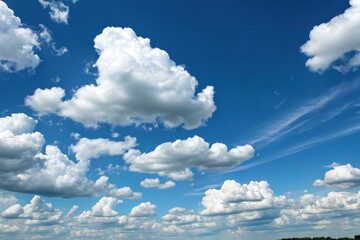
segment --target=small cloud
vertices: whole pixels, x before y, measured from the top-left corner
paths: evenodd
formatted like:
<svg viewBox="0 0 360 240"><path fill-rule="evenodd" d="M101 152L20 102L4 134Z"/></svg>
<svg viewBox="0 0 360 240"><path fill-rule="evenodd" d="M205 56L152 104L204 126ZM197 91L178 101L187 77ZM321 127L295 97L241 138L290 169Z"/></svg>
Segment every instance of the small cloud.
<svg viewBox="0 0 360 240"><path fill-rule="evenodd" d="M55 54L55 55L60 56L61 56L68 52L68 49L65 47L57 48L51 34L51 32L45 25L41 24L40 25L41 31L39 34L39 36L43 43L44 43L50 47Z"/></svg>
<svg viewBox="0 0 360 240"><path fill-rule="evenodd" d="M325 175L324 179L319 179L315 181L314 181L313 185L317 187L338 188L342 189L346 189L355 187L360 186L360 169L358 168L354 168L351 164L341 165L337 163L332 163L329 167L333 169L325 173Z"/></svg>
<svg viewBox="0 0 360 240"><path fill-rule="evenodd" d="M63 1L45 0L39 0L39 2L42 6L45 9L49 8L50 12L49 13L52 20L58 23L68 24L69 12L69 7L62 2Z"/></svg>
<svg viewBox="0 0 360 240"><path fill-rule="evenodd" d="M73 132L71 133L70 134L70 135L73 139L78 140L79 140L81 136L79 133L75 133Z"/></svg>
<svg viewBox="0 0 360 240"><path fill-rule="evenodd" d="M168 181L164 183L160 183L160 180L158 178L152 179L150 179L146 178L145 180L141 181L140 185L145 188L151 188L166 189L175 187L177 185L174 182L170 181Z"/></svg>

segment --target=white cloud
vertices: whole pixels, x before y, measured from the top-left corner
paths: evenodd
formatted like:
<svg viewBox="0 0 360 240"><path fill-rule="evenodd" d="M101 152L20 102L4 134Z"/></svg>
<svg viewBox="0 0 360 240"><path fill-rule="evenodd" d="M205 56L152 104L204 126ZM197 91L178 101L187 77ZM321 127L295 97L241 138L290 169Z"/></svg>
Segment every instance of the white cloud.
<svg viewBox="0 0 360 240"><path fill-rule="evenodd" d="M110 217L118 215L118 212L114 210L114 208L118 203L122 203L118 199L110 197L102 197L92 208L91 213L93 216L102 217Z"/></svg>
<svg viewBox="0 0 360 240"><path fill-rule="evenodd" d="M204 124L212 115L216 108L213 100L214 90L210 85L196 95L197 80L192 76L181 66L176 65L165 51L160 49L151 47L149 39L140 37L130 28L121 28L107 27L95 39L95 47L100 56L95 64L99 71L99 76L94 84L83 86L76 91L70 100L64 101L58 114L82 123L88 127L95 127L100 123L107 123L121 126L162 123L167 127L172 128L182 126L186 129L194 129Z"/></svg>
<svg viewBox="0 0 360 240"><path fill-rule="evenodd" d="M100 157L102 155L114 156L115 155L121 155L127 150L136 146L136 138L128 136L126 136L124 142L120 141L112 141L108 139L101 138L95 139L81 138L75 145L71 145L71 149L75 154L75 155L78 160L82 160L96 158Z"/></svg>
<svg viewBox="0 0 360 240"><path fill-rule="evenodd" d="M166 234L178 234L182 237L185 232L188 236L195 235L193 236L200 235L210 235L213 231L217 232L220 228L222 224L218 221L222 219L215 217L208 217L202 216L192 210L188 211L185 208L176 207L169 210L167 214L162 217L162 223L161 231Z"/></svg>
<svg viewBox="0 0 360 240"><path fill-rule="evenodd" d="M57 146L47 145L45 148L45 154L41 152L45 141L43 135L38 132L32 132L36 124L35 120L23 114L12 114L11 117L0 118L0 162L1 166L0 173L0 188L11 191L29 193L50 196L67 197L103 195L122 197L128 199L133 199L141 197L141 193L134 192L128 187L118 188L113 184L108 183L108 178L104 175L95 182L87 178L87 174L90 164L90 158L97 157L102 154L117 154L121 155L128 147L132 147L136 140L129 137L123 142L114 142L103 148L100 146L94 147L93 151L86 154L82 152L81 142L76 149L77 162L72 161L64 154L60 150ZM112 147L120 147L113 151Z"/></svg>
<svg viewBox="0 0 360 240"><path fill-rule="evenodd" d="M98 189L101 189L101 192L107 192L109 196L126 199L136 199L141 198L142 194L139 192L133 192L133 190L129 187L127 187L117 188L114 184L108 183L109 178L105 176L101 176L95 183L95 187Z"/></svg>
<svg viewBox="0 0 360 240"><path fill-rule="evenodd" d="M7 218L17 218L19 215L24 213L24 211L21 205L20 204L16 204L11 206L5 210L0 214L2 216L0 217Z"/></svg>
<svg viewBox="0 0 360 240"><path fill-rule="evenodd" d="M341 165L334 163L331 166L333 169L325 173L325 176L323 180L321 179L316 180L313 184L314 186L321 187L327 187L332 188L330 187L340 188L344 189L349 188L360 186L360 169L358 168L354 168L351 164Z"/></svg>
<svg viewBox="0 0 360 240"><path fill-rule="evenodd" d="M71 134L70 132L70 137L71 137L76 140L79 140L81 136L79 133L76 133L72 132Z"/></svg>
<svg viewBox="0 0 360 240"><path fill-rule="evenodd" d="M360 192L356 193L346 192L330 192L325 196L317 196L310 194L306 194L292 204L290 208L283 209L281 212L281 217L275 220L275 224L282 225L300 225L309 222L313 225L314 223L319 222L321 227L322 221L330 221L339 219L343 219L347 217L353 218L360 215Z"/></svg>
<svg viewBox="0 0 360 240"><path fill-rule="evenodd" d="M41 32L38 34L40 39L44 42L49 46L51 47L51 48L57 56L61 56L68 52L68 50L66 47L56 48L55 43L52 37L51 32L45 25L41 24L40 23ZM59 82L60 80L60 78L58 76L56 79L55 77L55 82Z"/></svg>
<svg viewBox="0 0 360 240"><path fill-rule="evenodd" d="M310 39L301 47L301 51L311 58L305 64L313 71L324 71L333 64L336 60L341 60L345 63L340 69L344 69L355 68L359 66L358 58L360 46L360 31L358 30L360 26L360 0L349 0L351 6L343 13L331 19L328 23L323 23L313 28L310 33ZM349 59L350 58L345 55L355 51L355 55Z"/></svg>
<svg viewBox="0 0 360 240"><path fill-rule="evenodd" d="M223 187L215 195L206 191L204 199L212 194L216 199L210 204L215 205L220 203L242 211L234 211L213 215L205 215L200 212L179 207L172 208L160 218L154 219L156 206L149 202L145 202L133 208L129 215L122 215L116 210L116 206L123 201L110 197L103 197L88 210L81 213L77 216L72 216L78 207L74 206L65 213L36 195L30 202L23 207L15 203L0 213L0 232L5 233L17 233L16 238L24 238L24 236L31 236L49 239L84 238L91 237L100 238L104 236L108 239L137 239L142 236L148 239L183 239L185 233L188 238L203 239L216 239L220 237L228 239L227 234L236 235L243 235L240 237L248 240L248 236L259 238L271 235L278 239L278 232L288 233L289 229L300 234L311 232L317 236L323 229L327 234L331 230L341 235L357 229L360 222L360 192L331 192L324 196L320 195L305 194L298 199L281 199L276 203L269 199L276 198L266 182L252 182L242 185L232 181L225 181ZM17 229L13 226L25 226ZM264 200L267 199L267 204L263 204Z"/></svg>
<svg viewBox="0 0 360 240"><path fill-rule="evenodd" d="M203 217L199 215L198 215L194 212L186 212L186 209L178 207L176 207L171 209L170 209L167 214L162 217L162 219L164 222L173 224L178 225L184 225L193 223L201 221L201 220Z"/></svg>
<svg viewBox="0 0 360 240"><path fill-rule="evenodd" d="M146 217L155 216L156 214L156 210L157 206L152 204L149 202L144 202L133 208L132 209L129 215L129 216L134 217Z"/></svg>
<svg viewBox="0 0 360 240"><path fill-rule="evenodd" d="M160 180L157 178L153 179L149 179L147 178L142 181L141 181L140 185L146 188L156 188L163 189L172 188L176 186L176 184L174 182L170 181L168 181L164 183L160 183Z"/></svg>
<svg viewBox="0 0 360 240"><path fill-rule="evenodd" d="M63 1L44 0L39 0L39 2L42 6L44 9L49 8L50 10L50 12L49 13L52 20L58 23L68 24L69 12L69 7L62 2Z"/></svg>
<svg viewBox="0 0 360 240"><path fill-rule="evenodd" d="M224 215L257 211L265 209L274 209L282 207L286 204L286 198L283 196L274 196L274 193L271 189L266 181L256 182L251 182L248 184L240 184L233 180L226 180L220 189L210 189L206 191L201 203L206 208L200 212L204 215Z"/></svg>
<svg viewBox="0 0 360 240"><path fill-rule="evenodd" d="M65 92L62 88L56 87L54 87L50 89L36 89L35 93L31 96L27 96L25 100L25 105L30 107L32 110L36 111L39 116L44 115L55 112L59 109L62 102L62 98L65 96Z"/></svg>
<svg viewBox="0 0 360 240"><path fill-rule="evenodd" d="M25 114L21 113L16 113L18 114L11 114L11 116L7 116L2 118L0 118L0 132L10 131L11 132L15 135L19 135L25 133L30 133L34 130L37 123L37 120L32 119L34 118L29 117Z"/></svg>
<svg viewBox="0 0 360 240"><path fill-rule="evenodd" d="M15 16L13 11L9 8L4 1L0 1L0 15L2 16L0 19L0 69L4 70L9 72L18 71L28 68L29 69L34 69L38 66L40 62L40 57L33 51L38 48L39 48L40 44L38 40L38 36L29 28L24 27L19 18Z"/></svg>
<svg viewBox="0 0 360 240"><path fill-rule="evenodd" d="M157 173L162 176L167 176L176 180L187 180L191 179L193 174L188 168L194 167L203 170L220 170L227 169L253 157L255 151L251 145L239 146L228 150L227 146L221 143L215 143L211 145L198 136L194 136L185 140L177 140L174 142L170 142L164 143L156 147L154 151L147 153L142 153L137 150L131 149L123 156L126 163L130 165L129 170L138 172Z"/></svg>
<svg viewBox="0 0 360 240"><path fill-rule="evenodd" d="M34 119L30 118L23 114L12 114L11 117L0 118L0 162L1 166L0 172L0 176L4 175L12 178L11 173L18 173L30 167L35 164L34 157L42 148L45 141L41 133L32 131L36 123ZM2 182L0 185L8 185L8 182Z"/></svg>
<svg viewBox="0 0 360 240"><path fill-rule="evenodd" d="M20 204L16 204L10 207L1 213L1 217L6 218L18 218L25 219L25 225L49 225L58 224L63 217L63 213L59 209L55 209L51 203L47 203L42 199L38 196L34 196L28 205L27 203L23 208Z"/></svg>

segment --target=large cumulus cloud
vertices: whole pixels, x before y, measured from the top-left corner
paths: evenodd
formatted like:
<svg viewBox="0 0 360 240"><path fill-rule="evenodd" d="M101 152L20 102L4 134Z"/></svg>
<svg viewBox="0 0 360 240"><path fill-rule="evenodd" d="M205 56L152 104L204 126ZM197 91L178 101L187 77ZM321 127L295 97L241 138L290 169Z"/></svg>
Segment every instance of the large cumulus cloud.
<svg viewBox="0 0 360 240"><path fill-rule="evenodd" d="M116 154L120 155L130 148L136 145L134 138L128 137L123 141L113 143L105 139L98 141L108 146L102 146L98 143L98 148L93 148L91 152L84 154L82 146L89 141L82 139L77 145L72 146L76 153L77 161L70 160L67 155L63 154L57 146L51 145L44 146L46 151L42 152L45 141L44 136L39 132L33 132L36 124L36 120L24 114L20 113L5 117L0 119L0 162L1 166L0 175L0 188L11 191L37 194L46 196L69 197L83 196L106 195L130 199L140 197L141 193L134 193L129 187L117 188L115 185L108 183L108 177L102 176L94 182L86 176L90 166L90 159L95 158L103 154L107 154L112 155ZM116 145L116 150L111 149Z"/></svg>
<svg viewBox="0 0 360 240"><path fill-rule="evenodd" d="M95 64L100 72L95 84L86 85L79 88L74 94L70 100L63 101L60 106L56 104L52 110L47 107L43 109L30 101L26 102L32 109L40 113L47 112L56 112L60 115L82 123L88 127L94 127L101 123L124 126L131 125L163 123L166 127L173 128L181 125L186 129L194 129L204 124L212 115L216 108L214 101L214 89L211 85L196 94L197 80L186 71L183 66L176 65L170 58L166 51L150 46L150 39L139 37L131 28L123 28L107 27L95 39L95 47L100 56ZM54 95L54 99L60 100L59 89L54 88L46 90L48 95ZM38 99L45 89L35 91L34 95L27 98L30 100Z"/></svg>
<svg viewBox="0 0 360 240"><path fill-rule="evenodd" d="M150 173L156 173L162 176L167 176L176 180L188 180L192 178L193 174L190 168L197 168L201 170L213 170L215 171L227 169L235 165L252 158L255 152L254 148L250 145L238 146L229 150L225 144L221 143L215 143L211 145L199 136L195 136L184 140L177 140L173 142L167 142L159 145L152 151L148 153L142 153L138 150L131 149L123 155L125 162L130 165L129 168L132 171Z"/></svg>
<svg viewBox="0 0 360 240"><path fill-rule="evenodd" d="M4 1L0 1L0 69L11 72L14 71L19 71L27 68L30 69L35 69L40 62L40 57L34 52L40 45L39 40L37 34L30 29L23 26L21 19L15 16L13 10L10 9Z"/></svg>
<svg viewBox="0 0 360 240"><path fill-rule="evenodd" d="M339 66L335 66L338 70L345 71L353 68L357 68L360 64L360 16L360 0L350 0L350 6L344 13L337 16L332 19L327 23L323 23L313 28L310 33L310 39L301 47L301 51L311 58L307 60L306 65L308 67L313 71L323 71L330 67L335 61L340 60L342 61ZM350 56L346 56L346 54L350 54Z"/></svg>

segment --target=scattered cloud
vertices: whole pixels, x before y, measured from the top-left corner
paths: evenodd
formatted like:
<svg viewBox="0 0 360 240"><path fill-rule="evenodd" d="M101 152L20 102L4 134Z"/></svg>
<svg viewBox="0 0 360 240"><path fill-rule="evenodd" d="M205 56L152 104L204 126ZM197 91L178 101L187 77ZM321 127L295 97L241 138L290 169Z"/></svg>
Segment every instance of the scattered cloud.
<svg viewBox="0 0 360 240"><path fill-rule="evenodd" d="M118 188L114 185L109 183L107 176L101 176L95 183L86 176L90 165L90 158L95 158L103 154L122 154L127 146L132 147L135 140L129 137L123 142L113 143L103 148L99 145L90 152L83 152L84 143L94 143L90 140L84 139L76 145L72 146L73 151L76 152L77 162L72 161L64 154L60 150L57 146L49 145L45 146L45 153L41 152L44 146L45 140L43 135L38 132L33 132L37 121L24 114L20 113L5 117L0 119L0 162L2 166L0 173L0 188L10 191L36 194L40 195L62 197L68 198L80 196L88 196L105 195L133 199L141 197L141 193L135 193L128 187ZM105 143L109 143L105 140L100 140L98 144ZM119 147L119 149L113 150L114 146Z"/></svg>
<svg viewBox="0 0 360 240"><path fill-rule="evenodd" d="M103 197L93 206L91 211L91 215L99 217L110 217L118 215L118 212L114 210L114 207L119 203L121 203L122 202L116 199L117 198L107 197Z"/></svg>
<svg viewBox="0 0 360 240"><path fill-rule="evenodd" d="M41 32L39 33L39 37L46 45L50 46L53 51L57 56L61 56L68 52L68 50L66 47L56 48L56 46L51 34L51 32L45 25L41 24L40 23ZM56 77L54 82L59 82L61 78L57 77Z"/></svg>
<svg viewBox="0 0 360 240"><path fill-rule="evenodd" d="M248 184L241 184L233 180L226 180L219 190L215 189L210 189L206 191L201 203L205 209L201 211L201 214L206 215L226 215L247 212L251 212L266 209L274 209L282 207L286 205L286 196L275 196L269 185L266 181L256 182L251 182Z"/></svg>
<svg viewBox="0 0 360 240"><path fill-rule="evenodd" d="M330 192L325 196L318 196L311 194L304 194L298 201L294 201L289 208L281 210L281 216L274 221L275 224L283 226L309 225L315 230L321 227L326 229L337 228L336 223L337 219L346 220L356 219L360 214L360 202L359 200L360 192L356 193L346 192Z"/></svg>
<svg viewBox="0 0 360 240"><path fill-rule="evenodd" d="M359 59L360 53L359 51L360 47L360 33L358 30L360 26L360 1L356 0L350 0L350 7L343 13L335 17L328 22L316 26L311 30L309 40L301 47L301 51L311 58L306 62L306 66L312 71L321 72L327 69L338 60L343 64L335 67L340 71L344 71L358 67L360 63Z"/></svg>
<svg viewBox="0 0 360 240"><path fill-rule="evenodd" d="M99 76L95 84L83 86L76 91L71 99L62 102L58 114L82 123L88 127L95 127L100 123L106 123L123 126L134 125L163 123L166 127L171 128L182 126L186 129L193 129L205 124L206 120L211 117L216 108L213 100L214 88L210 85L195 95L195 91L198 84L197 80L192 76L181 66L175 64L164 50L151 47L149 39L140 37L130 28L121 28L107 27L95 39L95 47L100 56L95 64L99 71ZM38 90L31 98L37 98ZM43 109L33 109L41 112ZM139 94L143 97L138 98Z"/></svg>
<svg viewBox="0 0 360 240"><path fill-rule="evenodd" d="M164 183L160 183L160 182L159 178L151 179L147 178L142 181L141 181L140 185L145 188L151 188L166 189L175 187L177 185L174 182L170 181L168 181Z"/></svg>
<svg viewBox="0 0 360 240"><path fill-rule="evenodd" d="M350 164L342 165L335 163L333 163L330 167L333 169L325 173L325 176L323 180L321 179L316 180L313 184L315 186L319 187L338 188L345 189L360 186L360 170L359 168L355 168Z"/></svg>
<svg viewBox="0 0 360 240"><path fill-rule="evenodd" d="M112 141L108 139L101 138L95 139L81 138L75 145L71 145L70 148L75 154L76 158L80 161L84 161L88 159L97 158L103 155L113 156L116 155L121 155L127 150L137 146L136 138L128 136L126 136L124 142L120 141Z"/></svg>
<svg viewBox="0 0 360 240"><path fill-rule="evenodd" d="M15 72L26 69L32 70L36 68L40 63L40 58L35 52L35 50L40 48L39 40L37 34L29 28L27 28L21 23L21 19L15 16L13 10L9 9L4 1L0 1L0 15L2 16L0 19L0 69L7 72Z"/></svg>
<svg viewBox="0 0 360 240"><path fill-rule="evenodd" d="M65 92L62 88L56 87L54 87L50 89L36 89L35 93L31 96L27 96L25 100L25 105L30 107L32 110L36 111L39 116L45 115L56 112L60 107L62 102L62 98L65 96Z"/></svg>
<svg viewBox="0 0 360 240"><path fill-rule="evenodd" d="M211 145L198 136L194 136L185 140L177 140L174 142L166 142L156 147L154 151L147 153L142 153L138 150L131 149L123 155L125 162L130 165L128 170L132 171L150 173L156 173L162 176L167 176L175 180L190 180L193 174L189 168L197 168L201 170L209 170L218 171L230 168L247 160L251 159L254 155L255 151L253 147L249 145L242 146L238 146L229 150L225 144L219 143L215 143Z"/></svg>
<svg viewBox="0 0 360 240"><path fill-rule="evenodd" d="M49 8L50 12L49 13L52 20L58 23L68 24L69 12L69 7L62 2L63 1L45 0L39 0L39 2L44 9L45 9Z"/></svg>
<svg viewBox="0 0 360 240"><path fill-rule="evenodd" d="M50 225L59 224L61 219L63 218L63 214L61 210L54 208L52 204L46 202L39 196L34 196L31 200L29 204L28 204L23 207L20 204L16 204L8 208L1 213L1 217L5 218L12 219L16 218L25 219L25 225Z"/></svg>
<svg viewBox="0 0 360 240"><path fill-rule="evenodd" d="M34 196L29 203L24 206L18 204L16 199L11 201L10 205L2 210L0 214L1 219L8 221L9 225L2 224L0 219L0 230L4 232L13 232L16 237L31 233L35 236L58 238L70 237L75 238L100 237L106 235L110 238L119 238L132 239L142 235L148 235L157 239L173 237L181 237L185 234L192 237L201 237L222 234L226 239L226 235L247 237L248 235L274 233L278 231L285 232L289 229L297 229L301 231L317 231L333 229L340 231L345 230L340 226L356 227L359 222L360 212L360 192L330 192L325 195L317 195L306 193L296 199L288 199L283 196L276 196L266 181L241 184L233 180L226 180L220 189L211 189L206 191L201 203L204 209L199 211L190 210L180 207L171 208L167 213L155 220L157 206L148 202L143 202L133 208L128 215L122 215L115 209L122 201L112 197L102 197L92 206L90 210L86 210L74 216L79 206L72 206L67 212L56 208L50 203L45 202L40 196ZM24 228L9 227L13 223L25 225ZM93 227L97 227L95 232Z"/></svg>
<svg viewBox="0 0 360 240"><path fill-rule="evenodd" d="M148 217L155 216L156 214L156 210L157 206L152 204L149 202L144 202L142 203L141 203L137 206L133 208L132 209L129 215L129 216L134 217Z"/></svg>

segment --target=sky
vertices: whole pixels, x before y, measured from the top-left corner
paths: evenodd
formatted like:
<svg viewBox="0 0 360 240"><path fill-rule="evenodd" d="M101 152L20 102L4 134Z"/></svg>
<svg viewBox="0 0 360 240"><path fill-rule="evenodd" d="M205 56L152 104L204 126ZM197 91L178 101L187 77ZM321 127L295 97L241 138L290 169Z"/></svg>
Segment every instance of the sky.
<svg viewBox="0 0 360 240"><path fill-rule="evenodd" d="M270 240L288 237L312 237L316 236L349 237L359 234L360 214L360 123L360 0L236 1L221 1L69 0L1 0L0 8L0 239L230 239Z"/></svg>

